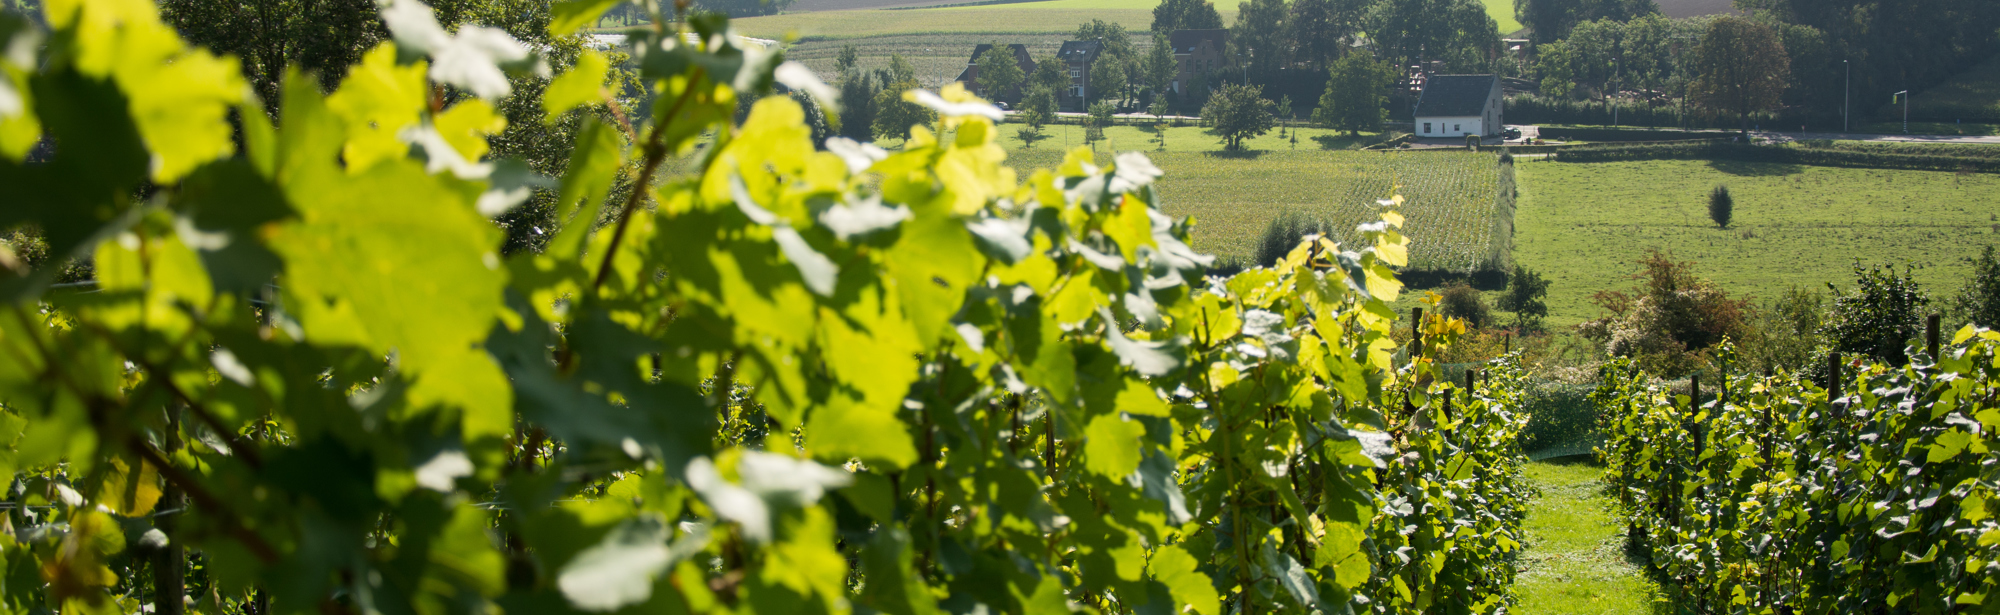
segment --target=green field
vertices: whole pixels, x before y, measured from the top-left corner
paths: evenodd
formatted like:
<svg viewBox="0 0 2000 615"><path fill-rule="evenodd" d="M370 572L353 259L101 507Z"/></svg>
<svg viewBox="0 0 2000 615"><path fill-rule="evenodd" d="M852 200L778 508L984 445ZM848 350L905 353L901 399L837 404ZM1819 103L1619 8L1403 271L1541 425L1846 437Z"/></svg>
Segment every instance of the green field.
<svg viewBox="0 0 2000 615"><path fill-rule="evenodd" d="M1659 161L1564 163L1534 161L1519 164L1520 199L1516 217L1515 262L1541 272L1552 281L1549 300L1552 327L1570 326L1599 315L1588 299L1597 290L1629 288L1634 260L1653 248L1669 251L1677 258L1696 260L1698 274L1716 281L1733 294L1768 298L1793 285L1823 289L1826 282L1852 287L1851 263L1918 263L1917 277L1936 297L1956 292L1968 271L1962 259L2000 241L2000 175L1856 169L1737 162ZM1706 196L1717 184L1727 184L1735 197L1735 224L1720 230L1706 216Z"/></svg>
<svg viewBox="0 0 2000 615"><path fill-rule="evenodd" d="M1412 238L1411 263L1413 267L1462 270L1484 263L1494 246L1493 208L1498 165L1494 155L1466 152L1393 153L1307 150L1262 151L1242 156L1190 151L1145 152L1167 174L1158 182L1166 213L1197 219L1193 248L1232 259L1251 256L1255 241L1273 218L1291 210L1328 220L1334 229L1349 229L1377 218L1375 200L1387 197L1399 183L1407 200L1400 210L1407 219L1405 230ZM1010 163L1025 169L1055 166L1060 160L1061 146L1010 152Z"/></svg>
<svg viewBox="0 0 2000 615"><path fill-rule="evenodd" d="M1514 0L1482 0L1488 14L1496 21L1500 33L1504 35L1512 33L1519 30L1523 27L1515 17Z"/></svg>

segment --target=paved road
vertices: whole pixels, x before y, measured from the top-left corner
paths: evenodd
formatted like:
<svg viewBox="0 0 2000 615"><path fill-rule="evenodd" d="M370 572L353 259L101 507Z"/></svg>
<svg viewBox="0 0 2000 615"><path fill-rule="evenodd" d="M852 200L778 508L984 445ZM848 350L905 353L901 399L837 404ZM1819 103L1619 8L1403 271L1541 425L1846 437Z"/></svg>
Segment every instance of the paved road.
<svg viewBox="0 0 2000 615"><path fill-rule="evenodd" d="M1837 140L1961 144L2000 144L2000 136L1915 135L1886 134L1809 132L1805 133L1791 132L1752 131L1752 135L1778 142L1787 142L1797 140L1817 140L1822 139Z"/></svg>

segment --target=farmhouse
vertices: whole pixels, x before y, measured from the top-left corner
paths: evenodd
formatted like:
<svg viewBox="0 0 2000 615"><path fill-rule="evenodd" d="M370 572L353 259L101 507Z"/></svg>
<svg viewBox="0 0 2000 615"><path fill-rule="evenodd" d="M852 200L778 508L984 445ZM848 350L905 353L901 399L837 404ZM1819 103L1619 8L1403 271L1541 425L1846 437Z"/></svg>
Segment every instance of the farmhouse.
<svg viewBox="0 0 2000 615"><path fill-rule="evenodd" d="M1462 137L1468 135L1491 136L1501 133L1503 119L1500 81L1496 75L1431 75L1425 80L1414 118L1414 134L1418 137Z"/></svg>
<svg viewBox="0 0 2000 615"><path fill-rule="evenodd" d="M1080 111L1084 109L1089 85L1090 69L1103 49L1102 41L1064 41L1057 53L1058 60L1064 62L1071 85L1061 94L1063 110Z"/></svg>
<svg viewBox="0 0 2000 615"><path fill-rule="evenodd" d="M1173 50L1177 71L1169 90L1184 94L1195 78L1222 66L1228 30L1224 29L1173 30L1167 39Z"/></svg>
<svg viewBox="0 0 2000 615"><path fill-rule="evenodd" d="M1007 91L991 93L984 91L978 80L979 76L978 60L992 48L993 44L978 44L975 49L965 68L954 81L963 83L967 90L974 94L990 100L1011 102L1020 100L1023 84L1017 84ZM1023 76L1032 75L1035 69L1035 64L1024 44L1010 44L1008 46L1022 72Z"/></svg>

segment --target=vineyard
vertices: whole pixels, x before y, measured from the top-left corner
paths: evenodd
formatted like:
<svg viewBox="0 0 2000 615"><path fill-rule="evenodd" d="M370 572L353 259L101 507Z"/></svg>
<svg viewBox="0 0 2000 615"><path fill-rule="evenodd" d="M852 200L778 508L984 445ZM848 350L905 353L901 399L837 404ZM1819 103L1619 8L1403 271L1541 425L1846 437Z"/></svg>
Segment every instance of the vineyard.
<svg viewBox="0 0 2000 615"><path fill-rule="evenodd" d="M1189 247L1189 226L1160 210L1162 170L1142 154L1100 160L1079 149L1049 170L1014 171L995 141L998 109L955 88L904 95L941 115L935 127L915 126L897 153L836 138L817 151L799 99L773 94L778 83L836 105L804 66L733 46L725 18L694 15L634 38L647 97L618 99L594 51L547 84L540 111L582 121L560 178L524 177L518 162L492 159L484 138L506 126L493 107L548 67L503 31L470 25L447 33L417 0L394 0L381 14L394 39L369 52L331 93L292 70L270 115L228 58L185 45L145 1L50 0L47 33L18 19L0 25L4 92L24 103L0 108L0 228L34 227L56 254L94 254L94 283L54 287L52 267L30 268L0 249L0 475L11 476L0 518L0 611L44 613L1071 613L1500 613L1506 609L1527 498L1518 443L1526 371L1512 356L1451 373L1436 362L1466 328L1431 311L1405 346L1389 336L1412 245L1403 213L1426 208L1392 187L1477 185L1492 163L1433 178L1383 178L1345 241L1312 236L1276 265L1204 281L1211 258ZM542 252L501 256L493 222L538 184L557 193L561 225ZM575 0L554 5L551 35L566 36L612 3Z"/></svg>
<svg viewBox="0 0 2000 615"><path fill-rule="evenodd" d="M1674 391L1625 366L1608 369L1598 394L1610 440L1599 453L1610 466L1608 477L1635 533L1668 580L1674 602L1700 612L1797 612L1992 613L2000 600L2000 478L1993 472L2000 458L1990 439L2000 422L2000 333L1968 326L1946 344L1912 348L1908 367L1830 359L1831 381L1815 384L1791 375L1764 377L1727 372Z"/></svg>
<svg viewBox="0 0 2000 615"><path fill-rule="evenodd" d="M1194 247L1226 257L1246 257L1269 222L1288 210L1324 220L1332 229L1350 229L1374 219L1372 203L1395 191L1407 197L1401 209L1412 237L1409 266L1419 269L1460 271L1505 266L1509 238L1504 225L1511 224L1511 215L1499 200L1502 173L1494 155L1468 152L1383 153L1379 152L1269 152L1250 160L1199 153L1166 152L1152 157L1167 174L1159 184L1166 212L1195 218L1199 227Z"/></svg>

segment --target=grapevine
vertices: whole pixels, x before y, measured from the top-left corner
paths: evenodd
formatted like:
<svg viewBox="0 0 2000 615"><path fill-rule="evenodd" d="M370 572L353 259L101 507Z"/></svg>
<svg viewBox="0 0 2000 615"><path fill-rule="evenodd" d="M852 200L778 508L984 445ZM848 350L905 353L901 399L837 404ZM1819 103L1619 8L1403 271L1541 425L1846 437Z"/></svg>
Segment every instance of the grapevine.
<svg viewBox="0 0 2000 615"><path fill-rule="evenodd" d="M1017 174L996 142L998 109L953 87L904 95L940 114L895 152L836 138L815 146L794 89L832 107L831 90L780 53L737 47L724 17L690 14L628 37L649 109L610 98L608 63L587 58L551 83L541 101L550 116L583 117L563 176L536 179L487 154L511 76L546 70L534 51L488 28L443 32L422 3L394 0L381 13L395 40L368 53L329 94L296 70L285 79L274 122L242 84L232 58L185 46L144 1L50 0L46 34L23 22L4 27L6 86L27 104L0 110L0 180L11 192L0 226L34 225L57 253L95 256L96 290L76 293L0 254L0 475L12 477L0 532L0 607L10 611L286 613L609 612L1250 612L1501 612L1522 517L1520 367L1503 358L1476 380L1447 381L1435 359L1465 325L1430 316L1421 347L1401 356L1389 333L1410 247L1393 197L1345 241L1312 237L1276 266L1207 280L1209 258L1188 248L1189 225L1158 212L1157 169L1138 153L1101 161L1079 149L1055 169ZM556 193L560 227L542 252L501 257L492 220L544 183ZM566 36L616 3L558 2L550 33ZM46 133L53 152L28 156Z"/></svg>

